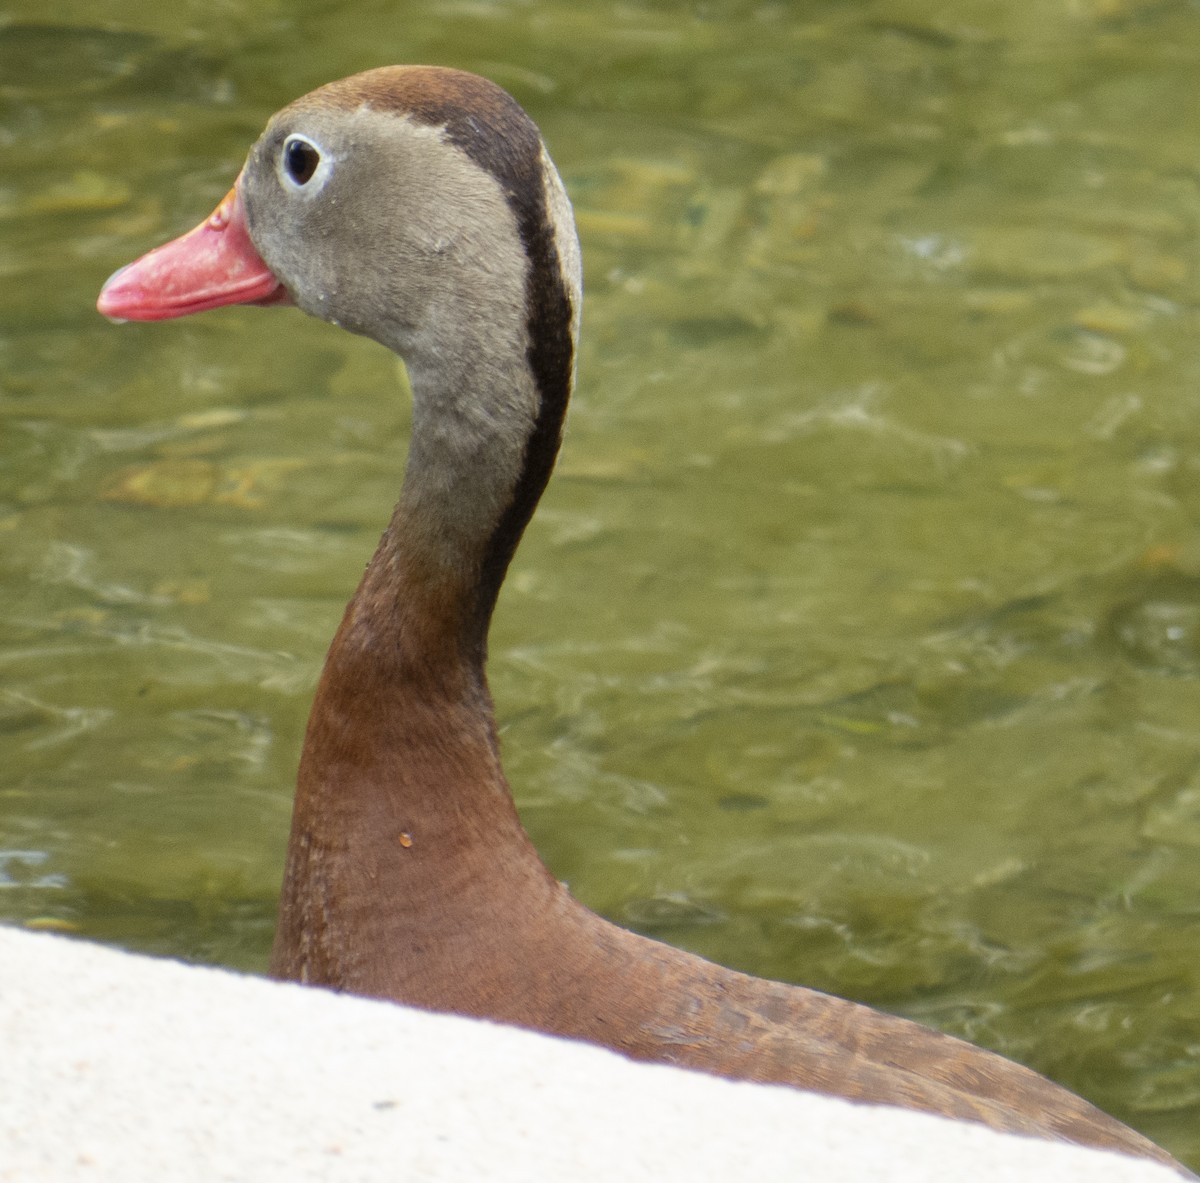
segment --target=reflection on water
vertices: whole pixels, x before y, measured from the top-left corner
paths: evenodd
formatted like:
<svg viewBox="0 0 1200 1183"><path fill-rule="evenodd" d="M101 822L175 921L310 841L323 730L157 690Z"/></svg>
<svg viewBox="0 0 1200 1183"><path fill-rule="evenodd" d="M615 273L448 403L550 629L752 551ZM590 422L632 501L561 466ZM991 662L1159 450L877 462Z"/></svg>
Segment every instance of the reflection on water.
<svg viewBox="0 0 1200 1183"><path fill-rule="evenodd" d="M0 36L0 123L8 166L0 194L0 581L0 916L152 950L258 969L269 944L296 754L322 652L398 489L408 412L402 376L385 352L291 313L231 310L175 325L110 327L91 311L105 274L214 206L269 111L315 84L387 60L429 60L483 71L513 90L543 126L577 204L589 286L579 387L560 471L515 563L493 636L493 679L511 780L540 850L583 899L614 918L757 973L804 982L922 1018L1038 1066L1200 1164L1195 855L1200 845L1200 351L1196 346L1200 11L1183 0L940 6L913 0L837 5L599 5L232 4L180 14L136 0L109 3L103 29L81 2L11 6Z"/></svg>

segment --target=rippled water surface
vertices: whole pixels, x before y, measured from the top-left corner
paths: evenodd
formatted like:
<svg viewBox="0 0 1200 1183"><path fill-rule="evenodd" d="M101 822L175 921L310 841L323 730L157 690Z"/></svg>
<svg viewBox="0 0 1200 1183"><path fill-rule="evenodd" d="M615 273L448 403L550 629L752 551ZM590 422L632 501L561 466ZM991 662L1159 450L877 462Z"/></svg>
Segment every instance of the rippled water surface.
<svg viewBox="0 0 1200 1183"><path fill-rule="evenodd" d="M619 921L746 970L828 989L941 1026L1042 1069L1200 1165L1200 253L1200 6L1180 0L659 4L147 3L37 2L0 5L0 840L0 918L252 970L265 966L301 731L325 647L398 490L409 412L399 367L382 349L287 311L228 310L169 325L111 327L92 308L107 273L213 208L270 111L319 82L387 61L432 61L484 72L512 90L542 126L577 205L589 287L578 390L559 472L516 560L493 632L492 681L518 804L549 864L586 902Z"/></svg>

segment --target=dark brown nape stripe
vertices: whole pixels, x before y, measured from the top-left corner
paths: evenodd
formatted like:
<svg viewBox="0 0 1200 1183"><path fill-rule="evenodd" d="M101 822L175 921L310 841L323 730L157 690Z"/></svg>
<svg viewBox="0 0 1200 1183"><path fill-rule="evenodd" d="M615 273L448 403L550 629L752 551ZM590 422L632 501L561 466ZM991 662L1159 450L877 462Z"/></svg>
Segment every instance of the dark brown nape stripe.
<svg viewBox="0 0 1200 1183"><path fill-rule="evenodd" d="M517 183L505 189L528 261L525 283L527 357L538 397L535 424L526 445L522 467L509 504L491 538L483 560L477 608L478 642L482 658L490 618L510 561L552 473L561 442L566 411L571 389L574 357L573 312L548 211L542 170L540 137L527 120L535 138Z"/></svg>
<svg viewBox="0 0 1200 1183"><path fill-rule="evenodd" d="M570 391L573 355L571 298L564 283L553 230L546 207L541 158L541 137L533 121L508 93L487 79L465 72L437 67L383 67L331 84L316 93L338 105L366 103L376 110L404 113L426 125L443 127L450 142L496 179L514 213L529 266L526 275L527 358L538 393L538 410L512 499L490 539L483 558L472 645L481 661L484 656L487 630L502 581L523 532L550 477L559 448Z"/></svg>
<svg viewBox="0 0 1200 1183"><path fill-rule="evenodd" d="M504 576L522 535L549 480L561 443L565 416L571 389L574 344L571 326L573 312L545 202L539 159L534 168L530 187L509 194L529 263L526 278L527 357L538 394L536 419L526 447L521 471L511 501L491 537L483 562L477 607L480 656L485 648L487 628Z"/></svg>

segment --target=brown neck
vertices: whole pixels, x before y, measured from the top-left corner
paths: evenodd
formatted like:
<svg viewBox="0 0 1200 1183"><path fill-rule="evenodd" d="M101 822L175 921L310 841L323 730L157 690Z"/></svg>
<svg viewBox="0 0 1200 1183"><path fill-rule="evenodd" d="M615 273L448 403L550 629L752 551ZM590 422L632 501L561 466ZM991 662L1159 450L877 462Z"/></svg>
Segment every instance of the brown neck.
<svg viewBox="0 0 1200 1183"><path fill-rule="evenodd" d="M468 589L431 574L403 548L403 510L398 508L333 641L315 699L298 778L292 831L272 968L276 974L363 993L400 995L413 1002L435 1005L437 984L470 971L453 955L453 937L483 925L500 902L545 894L552 886L517 817L500 765L492 709L472 624L480 609Z"/></svg>

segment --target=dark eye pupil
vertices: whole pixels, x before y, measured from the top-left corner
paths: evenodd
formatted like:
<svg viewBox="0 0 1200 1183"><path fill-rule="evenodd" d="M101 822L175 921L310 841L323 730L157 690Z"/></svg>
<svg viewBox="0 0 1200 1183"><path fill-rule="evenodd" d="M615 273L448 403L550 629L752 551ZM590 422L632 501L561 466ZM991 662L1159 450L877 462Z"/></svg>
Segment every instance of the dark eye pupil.
<svg viewBox="0 0 1200 1183"><path fill-rule="evenodd" d="M286 143L284 149L284 166L290 178L298 185L304 185L312 178L320 161L320 156L317 150L310 142L294 137Z"/></svg>

